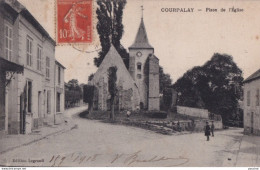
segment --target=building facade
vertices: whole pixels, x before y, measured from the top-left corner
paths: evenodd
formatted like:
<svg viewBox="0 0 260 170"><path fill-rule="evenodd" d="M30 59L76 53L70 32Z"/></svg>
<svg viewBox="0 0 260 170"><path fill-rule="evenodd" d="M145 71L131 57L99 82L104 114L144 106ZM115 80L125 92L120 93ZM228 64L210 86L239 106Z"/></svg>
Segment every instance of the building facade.
<svg viewBox="0 0 260 170"><path fill-rule="evenodd" d="M14 74L5 89L5 123L5 133L12 134L20 134L31 133L31 131L45 124L54 124L56 112L56 91L62 92L62 89L57 90L59 86L56 83L56 75L55 48L56 44L46 31L31 14L25 7L15 0L0 0L0 7L1 12L0 17L1 27L0 31L1 37L1 44L0 56L10 61L23 66L23 74ZM61 99L59 100L64 100L64 95L60 95ZM9 78L7 74L5 78Z"/></svg>
<svg viewBox="0 0 260 170"><path fill-rule="evenodd" d="M56 100L55 113L56 113L55 116L54 123L57 124L61 123L62 121L62 117L65 110L65 89L64 76L64 72L65 68L61 63L56 60L55 63L55 102Z"/></svg>
<svg viewBox="0 0 260 170"><path fill-rule="evenodd" d="M250 134L260 135L260 68L259 70L247 78L244 82L244 107L243 105L244 113L244 129L245 133Z"/></svg>

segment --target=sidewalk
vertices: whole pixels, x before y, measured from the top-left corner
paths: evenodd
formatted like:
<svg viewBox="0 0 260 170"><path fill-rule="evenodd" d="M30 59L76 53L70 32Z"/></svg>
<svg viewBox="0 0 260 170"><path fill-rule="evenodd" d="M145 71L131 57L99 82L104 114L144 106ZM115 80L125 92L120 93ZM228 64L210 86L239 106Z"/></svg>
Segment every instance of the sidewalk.
<svg viewBox="0 0 260 170"><path fill-rule="evenodd" d="M47 126L43 126L38 129L33 131L32 133L23 135L24 134L12 135L6 135L4 138L0 139L0 155L4 153L20 147L28 145L46 138L50 136L60 134L71 130L77 126L73 120L72 121L72 116L81 112L87 109L87 106L80 106L82 107L78 107L65 110L63 123L62 123L58 125Z"/></svg>
<svg viewBox="0 0 260 170"><path fill-rule="evenodd" d="M244 135L240 144L235 167L239 167L245 165L249 166L250 167L260 167L260 136L258 136Z"/></svg>

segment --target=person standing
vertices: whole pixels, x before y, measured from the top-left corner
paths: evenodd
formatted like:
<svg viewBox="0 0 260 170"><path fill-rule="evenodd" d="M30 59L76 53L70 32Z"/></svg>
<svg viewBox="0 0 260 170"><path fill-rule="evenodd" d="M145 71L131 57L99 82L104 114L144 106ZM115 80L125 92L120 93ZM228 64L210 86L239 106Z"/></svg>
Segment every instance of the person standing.
<svg viewBox="0 0 260 170"><path fill-rule="evenodd" d="M209 122L206 122L205 131L205 136L207 136L207 141L209 141L210 131L210 127L208 123Z"/></svg>
<svg viewBox="0 0 260 170"><path fill-rule="evenodd" d="M211 134L213 138L214 136L214 132L215 126L214 125L214 121L213 120L211 126L210 130L211 128Z"/></svg>

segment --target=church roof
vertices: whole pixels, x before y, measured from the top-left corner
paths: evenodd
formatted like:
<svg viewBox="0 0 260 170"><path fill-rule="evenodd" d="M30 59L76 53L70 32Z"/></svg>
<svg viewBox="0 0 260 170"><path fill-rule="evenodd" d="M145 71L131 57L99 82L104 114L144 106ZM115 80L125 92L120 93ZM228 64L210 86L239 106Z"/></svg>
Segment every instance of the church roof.
<svg viewBox="0 0 260 170"><path fill-rule="evenodd" d="M109 50L99 67L90 83L91 84L95 84L99 82L100 78L104 78L107 79L107 70L112 66L116 66L117 68L117 77L118 81L122 80L122 82L124 89L128 89L133 87L134 85L135 87L135 82L127 69L122 59L122 58L117 51L113 44L111 44L111 46Z"/></svg>
<svg viewBox="0 0 260 170"><path fill-rule="evenodd" d="M149 43L145 27L143 20L143 19L142 17L141 21L136 37L134 43L128 48L146 48L150 49L150 48L154 49L153 48Z"/></svg>
<svg viewBox="0 0 260 170"><path fill-rule="evenodd" d="M260 78L260 69L251 75L245 80L244 79L244 83L248 83L252 81Z"/></svg>

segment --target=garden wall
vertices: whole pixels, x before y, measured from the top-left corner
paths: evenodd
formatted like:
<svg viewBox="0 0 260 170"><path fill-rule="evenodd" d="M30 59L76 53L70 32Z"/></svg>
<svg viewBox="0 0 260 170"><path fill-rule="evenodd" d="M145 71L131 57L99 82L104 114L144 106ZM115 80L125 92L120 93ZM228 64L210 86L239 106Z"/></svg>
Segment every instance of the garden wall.
<svg viewBox="0 0 260 170"><path fill-rule="evenodd" d="M196 117L208 119L209 117L208 110L204 109L193 108L189 107L177 106L177 113L185 115L193 116Z"/></svg>

